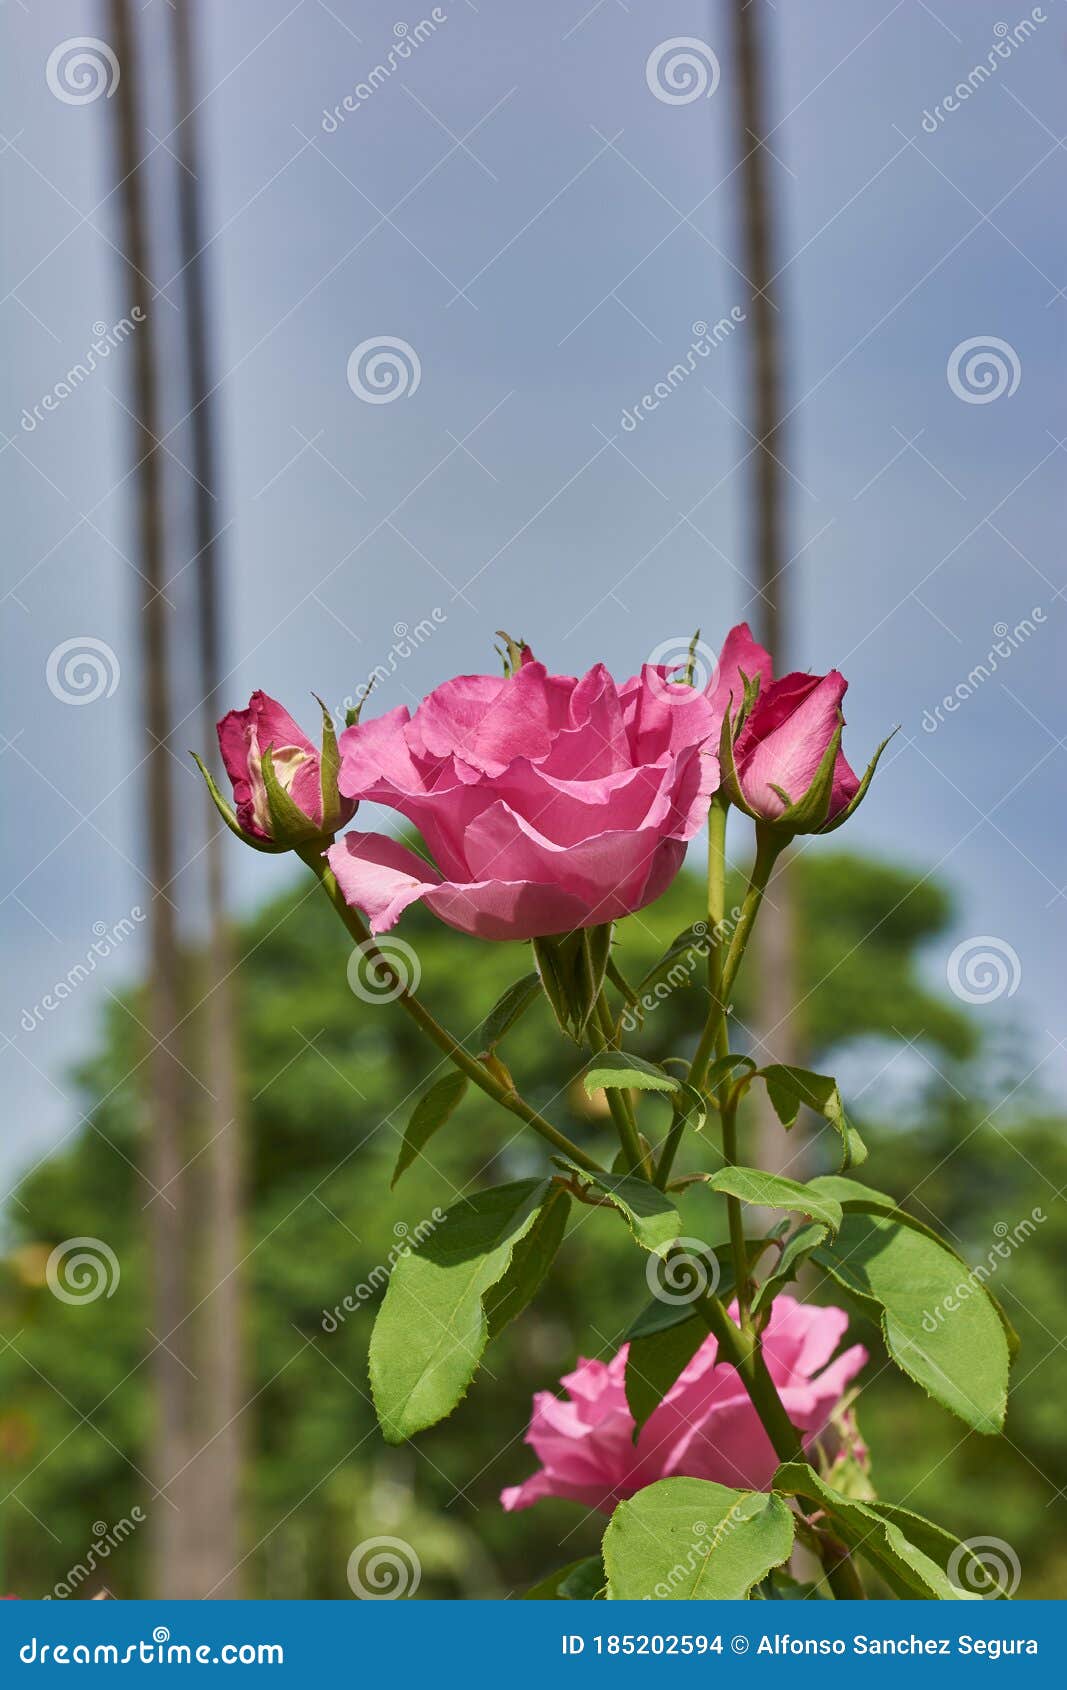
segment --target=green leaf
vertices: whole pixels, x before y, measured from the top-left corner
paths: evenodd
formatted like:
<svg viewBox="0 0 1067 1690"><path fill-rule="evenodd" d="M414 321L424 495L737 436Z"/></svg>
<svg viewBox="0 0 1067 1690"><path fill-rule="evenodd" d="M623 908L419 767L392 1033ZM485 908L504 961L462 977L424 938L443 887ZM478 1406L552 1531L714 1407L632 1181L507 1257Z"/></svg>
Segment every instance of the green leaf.
<svg viewBox="0 0 1067 1690"><path fill-rule="evenodd" d="M867 1150L860 1135L847 1119L837 1083L832 1077L821 1075L801 1068L775 1064L757 1071L766 1083L769 1098L780 1122L789 1130L795 1122L801 1105L807 1106L823 1117L838 1133L842 1142L842 1169L861 1164L867 1157Z"/></svg>
<svg viewBox="0 0 1067 1690"><path fill-rule="evenodd" d="M537 1292L557 1252L565 1234L571 1203L568 1193L557 1185L553 1185L550 1194L536 1215L532 1227L515 1245L510 1265L503 1279L484 1298L490 1338L495 1338L505 1326L527 1306Z"/></svg>
<svg viewBox="0 0 1067 1690"><path fill-rule="evenodd" d="M821 1223L813 1222L798 1229L789 1239L772 1271L760 1286L753 1301L752 1308L754 1315L767 1310L768 1316L773 1301L786 1285L792 1282L812 1252L829 1237L829 1229Z"/></svg>
<svg viewBox="0 0 1067 1690"><path fill-rule="evenodd" d="M846 1215L835 1243L818 1247L812 1258L869 1309L879 1315L887 1351L900 1368L937 1400L977 1431L989 1434L1002 1429L1006 1405L1009 1362L1008 1345L998 1312L980 1285L973 1281L962 1297L958 1293L964 1280L959 1259L936 1238L891 1215L855 1211Z"/></svg>
<svg viewBox="0 0 1067 1690"><path fill-rule="evenodd" d="M464 1096L469 1083L465 1075L457 1070L448 1071L432 1085L416 1104L407 1126L390 1183L390 1189L394 1188L401 1175L420 1153L430 1138L453 1114Z"/></svg>
<svg viewBox="0 0 1067 1690"><path fill-rule="evenodd" d="M625 1386L627 1402L635 1423L633 1440L636 1444L641 1429L658 1406L709 1335L709 1327L697 1316L690 1315L683 1323L670 1326L631 1341L626 1363Z"/></svg>
<svg viewBox="0 0 1067 1690"><path fill-rule="evenodd" d="M609 1599L687 1599L726 1600L747 1598L753 1586L788 1559L793 1545L793 1516L783 1499L760 1492L734 1490L703 1479L677 1478L656 1482L617 1506L605 1534L603 1548Z"/></svg>
<svg viewBox="0 0 1067 1690"><path fill-rule="evenodd" d="M480 1044L485 1051L492 1051L511 1028L525 1012L538 995L541 988L540 975L535 971L527 974L512 984L501 996L486 1017L480 1030Z"/></svg>
<svg viewBox="0 0 1067 1690"><path fill-rule="evenodd" d="M929 1238L953 1256L965 1270L965 1278L977 1277L964 1258L932 1228L900 1207L893 1197L842 1176L819 1176L811 1184L840 1202L845 1212L876 1213L885 1214ZM1020 1339L1000 1301L986 1284L985 1293L1000 1318L1010 1356L1013 1360L1020 1350Z"/></svg>
<svg viewBox="0 0 1067 1690"><path fill-rule="evenodd" d="M676 1092L682 1089L683 1082L656 1065L630 1053L618 1051L603 1051L584 1075L585 1090L589 1093L609 1087L670 1092Z"/></svg>
<svg viewBox="0 0 1067 1690"><path fill-rule="evenodd" d="M576 1560L549 1575L524 1594L523 1600L584 1600L596 1598L605 1586L605 1574L601 1557L597 1555Z"/></svg>
<svg viewBox="0 0 1067 1690"><path fill-rule="evenodd" d="M842 1221L841 1207L835 1200L813 1189L813 1184L803 1184L781 1176L746 1167L729 1165L703 1178L711 1189L736 1197L749 1204L774 1209L797 1211L825 1224L832 1232L836 1232Z"/></svg>
<svg viewBox="0 0 1067 1690"><path fill-rule="evenodd" d="M690 984L697 976L699 964L707 956L708 942L708 927L706 922L697 922L682 930L672 941L667 949L638 982L634 990L639 1001L659 984L666 984L671 991Z"/></svg>
<svg viewBox="0 0 1067 1690"><path fill-rule="evenodd" d="M966 1542L961 1542L955 1535L911 1510L881 1501L869 1501L867 1507L884 1519L899 1527L906 1537L935 1562L962 1594L974 1593L989 1599L1010 1599L1017 1575L1010 1589Z"/></svg>
<svg viewBox="0 0 1067 1690"><path fill-rule="evenodd" d="M941 1567L897 1523L881 1517L873 1505L843 1497L829 1486L806 1464L798 1462L782 1466L773 1479L773 1492L804 1498L830 1515L835 1533L852 1553L861 1552L903 1596L920 1599L966 1599L967 1593L953 1585Z"/></svg>
<svg viewBox="0 0 1067 1690"><path fill-rule="evenodd" d="M644 1180L630 1175L591 1173L564 1157L554 1157L553 1161L583 1183L587 1188L604 1197L623 1214L636 1240L643 1248L656 1255L664 1255L681 1231L680 1216L666 1193Z"/></svg>
<svg viewBox="0 0 1067 1690"><path fill-rule="evenodd" d="M369 1357L372 1394L386 1442L399 1443L446 1417L463 1397L477 1369L490 1332L485 1300L506 1277L518 1244L530 1232L553 1189L549 1181L528 1179L480 1192L450 1210L430 1235L396 1261L372 1332Z"/></svg>

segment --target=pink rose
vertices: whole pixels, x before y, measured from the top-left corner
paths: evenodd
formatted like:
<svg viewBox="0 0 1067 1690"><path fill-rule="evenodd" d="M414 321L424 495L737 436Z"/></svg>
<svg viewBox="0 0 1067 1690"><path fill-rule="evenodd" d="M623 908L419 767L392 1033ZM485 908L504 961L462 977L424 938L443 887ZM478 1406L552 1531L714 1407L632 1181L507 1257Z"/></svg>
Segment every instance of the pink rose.
<svg viewBox="0 0 1067 1690"><path fill-rule="evenodd" d="M726 789L750 816L793 832L829 831L844 822L862 799L884 745L880 747L862 781L855 775L839 746L844 722L840 704L849 684L838 671L822 676L794 672L762 688L733 749L733 771L726 767Z"/></svg>
<svg viewBox="0 0 1067 1690"><path fill-rule="evenodd" d="M666 670L650 666L620 686L600 664L580 679L550 675L526 648L514 676L469 675L450 680L431 692L411 717L405 706L342 734L339 789L351 799L370 799L396 810L420 830L433 862L383 834L351 832L327 854L346 901L367 913L374 934L391 928L408 905L421 898L448 925L485 938L503 940L558 935L609 921L639 909L661 894L680 869L688 840L701 828L720 778L715 746L730 684L740 657L759 654L745 628L728 639L716 686L707 692L671 684Z"/></svg>
<svg viewBox="0 0 1067 1690"><path fill-rule="evenodd" d="M568 1400L543 1391L536 1395L527 1440L541 1461L541 1468L522 1484L502 1491L501 1502L506 1510L522 1509L546 1497L566 1498L605 1512L654 1481L673 1476L704 1478L741 1489L767 1489L780 1462L731 1363L716 1364L717 1340L710 1335L643 1427L636 1445L632 1441L634 1423L625 1397L624 1376L629 1345L624 1345L609 1363L586 1360L562 1380ZM837 1307L815 1307L782 1294L775 1300L763 1340L765 1360L786 1410L808 1445L823 1431L848 1384L868 1359L866 1350L859 1344L830 1359L847 1329L848 1315Z"/></svg>
<svg viewBox="0 0 1067 1690"><path fill-rule="evenodd" d="M322 786L322 755L278 702L260 690L252 694L247 710L230 711L218 724L217 731L222 758L233 787L237 824L251 839L291 845L332 833L347 824L355 812L356 804L339 800L335 790L328 795L325 805ZM262 755L269 750L276 782L301 816L292 815L280 830L273 825L264 776ZM333 742L333 728L324 723L324 745Z"/></svg>

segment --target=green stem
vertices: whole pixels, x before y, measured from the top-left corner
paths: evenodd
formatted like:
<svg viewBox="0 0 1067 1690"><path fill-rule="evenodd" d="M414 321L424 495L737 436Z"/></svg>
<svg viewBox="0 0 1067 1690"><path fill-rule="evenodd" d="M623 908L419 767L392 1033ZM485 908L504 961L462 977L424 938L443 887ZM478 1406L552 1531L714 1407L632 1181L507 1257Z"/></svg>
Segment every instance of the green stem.
<svg viewBox="0 0 1067 1690"><path fill-rule="evenodd" d="M720 794L712 800L708 822L708 862L707 885L708 936L707 983L709 1007L703 1031L690 1067L689 1082L699 1089L704 1086L712 1054L725 1054L727 1047L726 1004L722 987L722 945L725 914L725 843L728 803Z"/></svg>
<svg viewBox="0 0 1067 1690"><path fill-rule="evenodd" d="M501 1106L522 1120L557 1150L589 1172L603 1173L598 1163L529 1105L514 1088L503 1083L447 1031L413 993L401 986L395 1000L445 1056L485 1093ZM376 946L366 925L358 913L348 905L320 847L316 845L296 852L314 874L355 942L381 975L400 984L389 960Z"/></svg>
<svg viewBox="0 0 1067 1690"><path fill-rule="evenodd" d="M625 1092L616 1087L605 1087L605 1093L624 1154L629 1164L627 1171L646 1178L652 1178L640 1139L632 1103ZM615 1045L614 1026L606 1000L601 992L588 1028L590 1041L598 1051L611 1048Z"/></svg>
<svg viewBox="0 0 1067 1690"><path fill-rule="evenodd" d="M784 1463L806 1460L801 1436L790 1420L765 1363L758 1337L737 1327L717 1297L703 1293L693 1305L718 1342L720 1356L735 1367L779 1460ZM865 1593L854 1563L846 1548L831 1536L821 1532L817 1534L819 1552L830 1587L837 1599L865 1599Z"/></svg>
<svg viewBox="0 0 1067 1690"><path fill-rule="evenodd" d="M720 990L724 1005L728 1005L731 991L772 871L785 843L769 830L756 823L757 850L740 916L723 963Z"/></svg>
<svg viewBox="0 0 1067 1690"><path fill-rule="evenodd" d="M738 1198L728 1195L726 1199L731 1249L741 1328L748 1333L751 1326L750 1304L751 1300L742 1206ZM731 1087L722 1105L721 1117L723 1158L726 1166L737 1165L737 1116L738 1098L736 1088Z"/></svg>

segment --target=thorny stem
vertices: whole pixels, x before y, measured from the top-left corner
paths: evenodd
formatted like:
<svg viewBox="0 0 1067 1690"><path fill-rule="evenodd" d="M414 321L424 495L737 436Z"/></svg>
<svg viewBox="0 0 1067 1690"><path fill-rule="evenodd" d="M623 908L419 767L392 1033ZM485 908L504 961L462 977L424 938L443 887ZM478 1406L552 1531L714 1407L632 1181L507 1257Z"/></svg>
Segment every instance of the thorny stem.
<svg viewBox="0 0 1067 1690"><path fill-rule="evenodd" d="M603 1173L599 1164L542 1116L514 1089L500 1080L443 1027L417 997L404 986L388 958L378 949L360 915L346 903L337 881L317 845L296 852L314 874L355 942L379 975L397 986L396 1002L455 1066L497 1103L523 1121L557 1150L588 1172Z"/></svg>

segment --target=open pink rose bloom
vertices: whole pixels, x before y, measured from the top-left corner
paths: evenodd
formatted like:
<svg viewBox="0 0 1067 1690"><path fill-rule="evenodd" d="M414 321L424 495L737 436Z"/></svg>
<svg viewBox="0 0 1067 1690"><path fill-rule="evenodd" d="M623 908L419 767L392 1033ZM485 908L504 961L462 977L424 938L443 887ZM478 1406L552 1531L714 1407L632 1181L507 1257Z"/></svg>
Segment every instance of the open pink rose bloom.
<svg viewBox="0 0 1067 1690"><path fill-rule="evenodd" d="M706 691L673 684L666 669L649 666L619 686L601 664L579 679L549 674L527 649L514 676L464 675L438 686L411 715L405 706L348 729L341 737L340 791L349 799L375 801L400 813L419 830L434 863L388 836L354 831L329 849L328 859L348 903L364 911L375 934L391 928L408 905L421 898L445 923L495 941L557 935L619 918L648 904L665 890L680 868L687 843L702 826L720 779L716 752L721 721L731 696L741 699L740 668L769 680L770 660L743 624L729 635L712 684Z"/></svg>
<svg viewBox="0 0 1067 1690"><path fill-rule="evenodd" d="M605 1512L651 1483L673 1476L702 1478L735 1488L767 1490L780 1463L733 1365L717 1362L717 1340L710 1335L645 1424L636 1444L623 1383L629 1346L625 1344L609 1363L581 1359L576 1370L562 1379L567 1399L542 1391L535 1396L527 1439L542 1467L522 1484L503 1490L501 1500L505 1510L521 1509L548 1497L565 1498ZM765 1360L786 1411L808 1444L825 1430L845 1390L868 1359L863 1345L855 1345L831 1360L848 1327L848 1315L837 1307L817 1307L780 1294L762 1339Z"/></svg>

